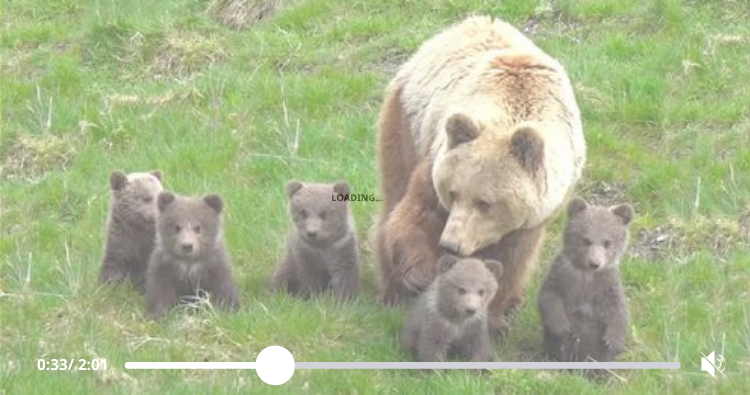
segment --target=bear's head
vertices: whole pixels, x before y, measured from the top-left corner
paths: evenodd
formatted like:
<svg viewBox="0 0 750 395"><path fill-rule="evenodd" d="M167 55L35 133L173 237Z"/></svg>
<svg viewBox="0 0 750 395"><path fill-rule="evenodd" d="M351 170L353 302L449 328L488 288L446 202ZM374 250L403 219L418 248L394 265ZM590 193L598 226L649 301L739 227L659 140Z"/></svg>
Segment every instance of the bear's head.
<svg viewBox="0 0 750 395"><path fill-rule="evenodd" d="M485 315L489 303L493 298L498 288L498 281L503 274L503 266L500 262L492 260L483 261L478 259L470 258L462 259L450 254L446 254L441 257L438 262L439 273L436 280L437 293L436 298L437 307L441 315L455 322L460 322Z"/></svg>
<svg viewBox="0 0 750 395"><path fill-rule="evenodd" d="M304 183L297 181L290 181L286 187L286 193L289 199L289 213L300 237L312 245L324 246L342 239L350 232L350 220L348 199L351 189L347 182L338 182L334 184L322 184Z"/></svg>
<svg viewBox="0 0 750 395"><path fill-rule="evenodd" d="M441 205L450 213L439 242L440 246L449 252L463 256L470 256L479 250L499 241L506 235L515 230L529 225L538 215L542 197L546 187L544 161L544 141L537 130L528 125L518 127L510 134L496 133L486 126L458 112L447 119L445 129L447 136L445 151L433 168L433 181Z"/></svg>
<svg viewBox="0 0 750 395"><path fill-rule="evenodd" d="M616 267L619 263L620 259L627 247L629 235L628 227L634 215L633 208L628 204L622 204L608 208L590 205L580 197L576 197L568 204L568 217L563 236L564 241L563 254L576 268L590 272Z"/></svg>
<svg viewBox="0 0 750 395"><path fill-rule="evenodd" d="M158 195L163 189L161 182L162 178L162 173L157 170L148 173L142 172L131 173L127 175L120 171L112 171L110 178L110 185L113 204L112 215L117 216L121 219L126 220L132 220L138 222L154 222L157 211L155 202Z"/></svg>
<svg viewBox="0 0 750 395"><path fill-rule="evenodd" d="M191 197L179 196L166 191L159 194L157 203L159 214L157 218L157 237L163 249L176 258L186 262L191 262L199 260L207 253L212 253L213 248L222 236L222 219L223 201L219 195L211 194L200 197Z"/></svg>

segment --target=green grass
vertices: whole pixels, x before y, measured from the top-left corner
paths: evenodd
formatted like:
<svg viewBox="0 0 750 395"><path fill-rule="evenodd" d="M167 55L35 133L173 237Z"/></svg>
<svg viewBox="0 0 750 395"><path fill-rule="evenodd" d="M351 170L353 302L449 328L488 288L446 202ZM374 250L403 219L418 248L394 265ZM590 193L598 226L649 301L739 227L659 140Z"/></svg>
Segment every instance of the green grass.
<svg viewBox="0 0 750 395"><path fill-rule="evenodd" d="M81 1L19 0L0 3L0 222L0 388L2 393L220 393L241 391L284 393L741 393L750 388L750 94L750 31L747 1L489 1L367 1L289 0L275 16L246 30L230 30L217 22L206 0L146 1ZM584 121L589 160L578 192L600 203L632 202L637 209L630 254L622 266L632 317L632 339L623 361L681 361L679 371L619 371L599 382L558 371L495 371L484 376L460 371L429 374L405 371L298 371L284 387L267 387L251 371L125 371L125 361L249 361L267 345L278 344L290 350L298 361L408 361L395 339L405 311L381 307L375 300L375 278L367 236L378 207L372 203L354 204L365 267L363 296L354 304L339 307L327 298L313 303L265 293L264 287L281 252L288 224L283 187L290 178L314 181L348 180L357 192L376 193L375 125L385 86L397 68L426 39L469 13L488 13L529 29L531 38L564 63L575 86ZM100 288L97 279L109 200L108 175L114 170L163 169L167 188L183 194L220 193L226 200L226 235L245 304L238 314L204 311L194 315L177 310L158 323L144 320L144 300L130 288ZM540 360L541 330L535 306L537 288L559 243L560 218L552 225L523 310L515 317L510 339L495 346L500 361ZM107 358L107 372L38 372L37 358ZM715 350L727 359L726 377L712 378L700 370L700 356Z"/></svg>

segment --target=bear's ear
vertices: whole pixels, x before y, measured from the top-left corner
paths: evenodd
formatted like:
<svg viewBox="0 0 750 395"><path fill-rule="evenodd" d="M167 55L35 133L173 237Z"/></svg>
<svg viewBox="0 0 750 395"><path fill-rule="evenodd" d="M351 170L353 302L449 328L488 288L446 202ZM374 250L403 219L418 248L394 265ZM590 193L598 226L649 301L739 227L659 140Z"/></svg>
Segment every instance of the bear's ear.
<svg viewBox="0 0 750 395"><path fill-rule="evenodd" d="M448 139L448 149L452 149L460 145L471 141L477 138L479 131L476 123L472 119L465 115L460 113L457 113L450 116L446 122L445 128Z"/></svg>
<svg viewBox="0 0 750 395"><path fill-rule="evenodd" d="M219 195L215 194L210 194L203 197L204 202L218 214L222 212L223 208L223 203L222 199Z"/></svg>
<svg viewBox="0 0 750 395"><path fill-rule="evenodd" d="M286 187L286 193L288 197L291 197L303 187L303 185L300 181L293 180L288 183Z"/></svg>
<svg viewBox="0 0 750 395"><path fill-rule="evenodd" d="M576 196L569 203L567 209L569 217L584 210L588 207L588 204L583 198Z"/></svg>
<svg viewBox="0 0 750 395"><path fill-rule="evenodd" d="M154 170L149 173L161 182L162 180L163 182L162 175L163 177L162 171L158 170Z"/></svg>
<svg viewBox="0 0 750 395"><path fill-rule="evenodd" d="M349 195L351 192L351 188L350 186L347 182L341 181L333 185L333 191L337 194Z"/></svg>
<svg viewBox="0 0 750 395"><path fill-rule="evenodd" d="M166 208L169 205L175 200L175 196L173 193L164 191L166 192L161 192L158 196L157 201L157 205L159 212L163 212Z"/></svg>
<svg viewBox="0 0 750 395"><path fill-rule="evenodd" d="M119 171L112 171L110 178L110 186L113 191L120 191L126 186L128 182L127 177L123 172Z"/></svg>
<svg viewBox="0 0 750 395"><path fill-rule="evenodd" d="M439 258L438 263L438 267L439 273L444 273L451 269L458 261L460 259L456 256L451 254L445 254Z"/></svg>
<svg viewBox="0 0 750 395"><path fill-rule="evenodd" d="M544 164L544 142L535 130L529 127L520 127L512 136L510 144L510 151L512 155L516 157L519 162L527 171L534 172L540 169Z"/></svg>
<svg viewBox="0 0 750 395"><path fill-rule="evenodd" d="M634 215L634 210L630 204L624 203L610 208L610 212L612 212L615 216L619 217L624 225L628 225L631 221Z"/></svg>
<svg viewBox="0 0 750 395"><path fill-rule="evenodd" d="M502 263L496 260L485 260L484 263L488 270L494 274L495 278L499 280L503 275L504 271L504 267Z"/></svg>

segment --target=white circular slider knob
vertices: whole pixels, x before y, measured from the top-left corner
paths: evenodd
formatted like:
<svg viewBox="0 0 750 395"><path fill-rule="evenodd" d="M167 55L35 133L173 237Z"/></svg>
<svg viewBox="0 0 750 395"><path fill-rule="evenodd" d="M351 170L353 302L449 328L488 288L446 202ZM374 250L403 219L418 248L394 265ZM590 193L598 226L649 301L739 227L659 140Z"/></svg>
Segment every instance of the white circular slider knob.
<svg viewBox="0 0 750 395"><path fill-rule="evenodd" d="M258 355L256 361L256 372L260 379L267 384L272 385L280 385L286 383L293 375L295 368L295 362L291 353L283 347L274 345L263 349Z"/></svg>

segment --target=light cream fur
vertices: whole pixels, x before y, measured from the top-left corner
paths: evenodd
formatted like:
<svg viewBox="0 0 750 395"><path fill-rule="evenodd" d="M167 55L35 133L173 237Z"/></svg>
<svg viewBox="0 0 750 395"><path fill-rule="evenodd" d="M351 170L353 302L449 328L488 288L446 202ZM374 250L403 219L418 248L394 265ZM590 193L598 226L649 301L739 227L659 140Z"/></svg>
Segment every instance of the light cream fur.
<svg viewBox="0 0 750 395"><path fill-rule="evenodd" d="M389 92L400 92L401 104L419 158L430 155L433 161L432 170L433 181L441 206L451 213L441 239L459 242L461 255L469 255L499 240L513 230L536 228L554 214L565 202L581 175L586 151L579 112L570 82L562 66L512 26L488 17L479 16L469 18L428 40L401 69L389 87ZM535 131L544 143L541 179L534 182L517 163L508 160L511 136L522 126L527 126ZM475 140L451 150L447 146L446 121L455 114L464 114L478 126L479 134ZM482 215L466 205L478 199L488 201L501 216ZM451 188L478 194L457 207L449 196ZM502 204L506 209L496 208Z"/></svg>

